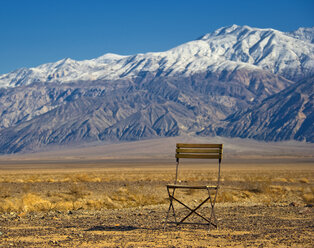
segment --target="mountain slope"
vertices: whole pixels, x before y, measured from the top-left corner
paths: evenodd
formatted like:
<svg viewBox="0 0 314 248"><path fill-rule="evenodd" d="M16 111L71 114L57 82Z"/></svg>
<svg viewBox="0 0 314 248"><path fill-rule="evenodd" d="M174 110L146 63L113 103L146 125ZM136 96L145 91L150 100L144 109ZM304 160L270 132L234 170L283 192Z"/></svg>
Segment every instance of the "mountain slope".
<svg viewBox="0 0 314 248"><path fill-rule="evenodd" d="M220 110L210 112L217 112L217 117L211 115L213 119L218 118L223 118L235 111L246 107L254 102L258 102L267 97L283 89L292 84L292 82L281 77L260 70L254 71L245 71L237 70L235 71L226 71L222 74L206 73L208 74L195 74L190 77L182 78L178 77L174 78L155 78L151 75L147 74L140 79L130 80L123 80L112 82L95 82L82 84L78 83L66 84L61 85L55 84L34 84L12 88L4 89L0 89L0 130L32 119L60 106L68 104L72 101L81 97L91 96L89 97L118 95L125 91L129 92L144 91L162 98L165 100L173 100L180 101L187 106L197 106L202 109L203 114L210 114L203 109L212 108L210 104L216 108L218 105ZM110 87L112 83L116 87Z"/></svg>
<svg viewBox="0 0 314 248"><path fill-rule="evenodd" d="M310 78L300 83L293 85L286 89L266 99L260 104L245 111L242 111L232 115L225 120L226 124L227 125L214 128L217 135L232 137L251 138L269 141L279 141L292 139L301 141L314 142L314 113L313 109L314 103L314 78ZM213 132L213 126L203 131L200 135L207 135L211 132Z"/></svg>
<svg viewBox="0 0 314 248"><path fill-rule="evenodd" d="M173 136L181 134L192 134L203 129L211 123L215 123L236 111L247 107L291 84L291 82L275 75L258 71L239 73L238 71L227 73L223 76L214 74L208 75L195 75L189 78L169 78L135 81L121 81L116 83L125 86L121 88L107 90L106 83L86 84L82 87L78 84L54 85L50 84L39 87L35 84L4 90L0 98L2 106L7 106L0 110L1 121L0 138L0 149L2 153L8 153L39 149L51 144L57 145L69 144L73 145L88 142L131 140L164 136ZM242 82L244 78L249 81L248 86Z"/></svg>

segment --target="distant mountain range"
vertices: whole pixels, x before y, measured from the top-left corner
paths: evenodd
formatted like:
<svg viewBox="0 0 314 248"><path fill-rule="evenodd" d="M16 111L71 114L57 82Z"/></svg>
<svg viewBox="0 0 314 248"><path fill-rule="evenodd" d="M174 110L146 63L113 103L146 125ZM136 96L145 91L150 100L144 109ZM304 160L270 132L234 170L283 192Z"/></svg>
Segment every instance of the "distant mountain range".
<svg viewBox="0 0 314 248"><path fill-rule="evenodd" d="M23 68L0 76L0 154L33 151L47 148L51 145L69 145L73 146L98 142L112 142L184 135L242 137L268 141L295 140L314 142L313 125L314 28L300 28L294 32L286 33L271 29L262 29L235 25L221 28L198 39L184 44L164 52L122 56L114 54L106 54L96 59L81 61L66 59L32 68Z"/></svg>

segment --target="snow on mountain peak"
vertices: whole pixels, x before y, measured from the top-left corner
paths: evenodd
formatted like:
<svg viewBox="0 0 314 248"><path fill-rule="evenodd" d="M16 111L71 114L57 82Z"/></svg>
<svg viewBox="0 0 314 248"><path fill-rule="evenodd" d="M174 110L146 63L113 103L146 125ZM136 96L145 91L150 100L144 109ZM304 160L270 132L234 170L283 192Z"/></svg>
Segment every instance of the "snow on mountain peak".
<svg viewBox="0 0 314 248"><path fill-rule="evenodd" d="M240 29L240 31L245 30L250 30L252 29L248 26L239 26L235 24L231 25L233 26L223 27L218 29L211 34L218 36L219 35L225 35L239 32Z"/></svg>
<svg viewBox="0 0 314 248"><path fill-rule="evenodd" d="M296 30L291 32L288 32L287 35L289 35L295 38L300 39L305 41L309 41L310 43L314 43L314 27L309 28L301 27Z"/></svg>
<svg viewBox="0 0 314 248"><path fill-rule="evenodd" d="M149 53L125 56L109 53L94 59L81 61L76 61L68 58L52 63L45 64L34 68L22 69L0 76L0 87L26 85L35 82L56 82L63 83L79 81L108 80L116 80L121 78L136 77L142 73L149 72L161 76L188 76L198 72L230 70L240 67L250 69L266 70L293 80L301 76L314 75L314 44L307 41L313 39L313 29L301 28L291 33L286 33L271 29L262 29L245 26L232 25L228 27L222 27L211 33L204 35L200 39L189 42L164 52Z"/></svg>
<svg viewBox="0 0 314 248"><path fill-rule="evenodd" d="M233 25L231 26L221 28L211 33L205 35L198 40L208 42L213 52L219 51L219 54L226 59L231 61L242 62L257 66L268 71L281 74L291 79L304 73L313 74L314 70L314 49L313 44L304 44L308 40L300 38L305 36L306 33L308 38L312 31L308 29L300 29L295 35L299 36L298 40L293 36L270 28L264 29L254 28L247 26L241 26Z"/></svg>
<svg viewBox="0 0 314 248"><path fill-rule="evenodd" d="M112 53L107 53L97 58L91 60L99 63L110 63L114 61L116 61L122 59L126 57L127 57L129 56L125 56Z"/></svg>

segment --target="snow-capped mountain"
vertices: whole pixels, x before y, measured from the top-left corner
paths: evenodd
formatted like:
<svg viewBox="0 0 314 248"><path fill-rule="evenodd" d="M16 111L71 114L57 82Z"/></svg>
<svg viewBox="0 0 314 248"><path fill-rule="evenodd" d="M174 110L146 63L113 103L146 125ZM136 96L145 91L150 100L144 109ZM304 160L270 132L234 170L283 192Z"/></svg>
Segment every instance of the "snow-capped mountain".
<svg viewBox="0 0 314 248"><path fill-rule="evenodd" d="M234 26L221 28L198 39L184 44L164 52L140 54L129 56L122 56L114 54L106 54L96 59L80 61L76 61L68 58L54 63L49 63L33 68L23 68L0 76L0 87L27 85L37 81L47 83L51 82L66 83L80 81L113 80L133 78L148 72L155 76L180 77L190 76L196 73L209 71L219 73L226 70L231 71L239 69L258 70L265 70L272 73L279 74L290 80L295 80L314 73L314 44L312 43L313 29L299 29L294 32L286 33L271 29L262 29L233 25Z"/></svg>
<svg viewBox="0 0 314 248"><path fill-rule="evenodd" d="M283 111L288 105L276 108L282 102L267 100L273 97L283 99L288 98L294 91L285 91L302 82L309 91L313 90L310 86L314 73L314 59L313 28L301 28L294 32L286 33L271 29L261 29L234 25L219 29L200 38L164 52L140 54L129 56L122 56L114 54L106 54L93 60L77 61L68 58L54 63L49 63L33 68L24 68L0 76L0 154L44 149L49 145L73 145L91 142L109 142L123 140L130 140L186 134L239 136L271 140L300 139L313 142L308 130L300 136L287 135L284 131L293 115L286 115L285 120L272 126L272 118L260 117L270 123L263 126L264 136L256 136L256 130L247 128L251 118L244 115L257 108L266 113L271 108L262 103L267 102L273 107L272 113ZM313 106L310 100L305 112L299 111L304 118L299 119L293 132L298 133L298 128L304 128L303 121L307 123L313 114ZM281 135L273 135L271 128L281 129ZM299 102L290 100L290 109ZM233 125L246 130L236 132Z"/></svg>

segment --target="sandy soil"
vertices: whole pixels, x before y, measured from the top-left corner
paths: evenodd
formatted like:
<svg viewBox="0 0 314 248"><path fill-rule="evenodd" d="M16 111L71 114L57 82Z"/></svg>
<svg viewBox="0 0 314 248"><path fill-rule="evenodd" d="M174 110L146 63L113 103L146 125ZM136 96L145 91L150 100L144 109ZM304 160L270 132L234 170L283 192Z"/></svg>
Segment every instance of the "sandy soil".
<svg viewBox="0 0 314 248"><path fill-rule="evenodd" d="M197 226L175 227L169 227L164 231L161 221L165 215L166 205L127 209L94 211L79 211L38 213L31 213L20 215L14 213L1 215L0 221L1 227L1 247L292 247L313 247L313 209L309 207L287 205L275 206L227 204L218 204L216 212L220 220L219 228L208 231L207 228Z"/></svg>
<svg viewBox="0 0 314 248"><path fill-rule="evenodd" d="M289 155L289 151L294 149L289 143L286 148L275 147L276 152L267 156L253 153L248 156L236 152L224 158L222 170L222 184L215 209L219 222L218 229L195 225L177 226L168 226L164 231L164 224L168 202L165 184L173 182L175 170L173 156L167 155L165 150L162 156L150 158L151 150L139 154L139 148L129 152L127 156L117 159L119 153L109 149L112 158L102 154L102 148L94 154L85 149L71 152L60 152L0 157L0 247L314 247L314 214L313 210L314 172L314 160L311 152L312 146L307 146L305 153L298 156ZM180 176L182 182L190 181L194 184L201 184L208 180L211 184L215 177L215 164L196 163L191 162L183 166ZM182 197L190 205L196 205L203 196L198 193L187 191ZM49 210L43 205L38 205L36 201L51 205ZM199 211L206 214L209 210L208 205ZM177 212L184 214L184 209L176 205ZM139 145L144 149L148 145L144 142ZM256 143L252 149L258 149L260 144ZM158 143L152 149L158 146L164 147ZM283 152L278 156L278 150ZM10 209L6 203L11 203Z"/></svg>

